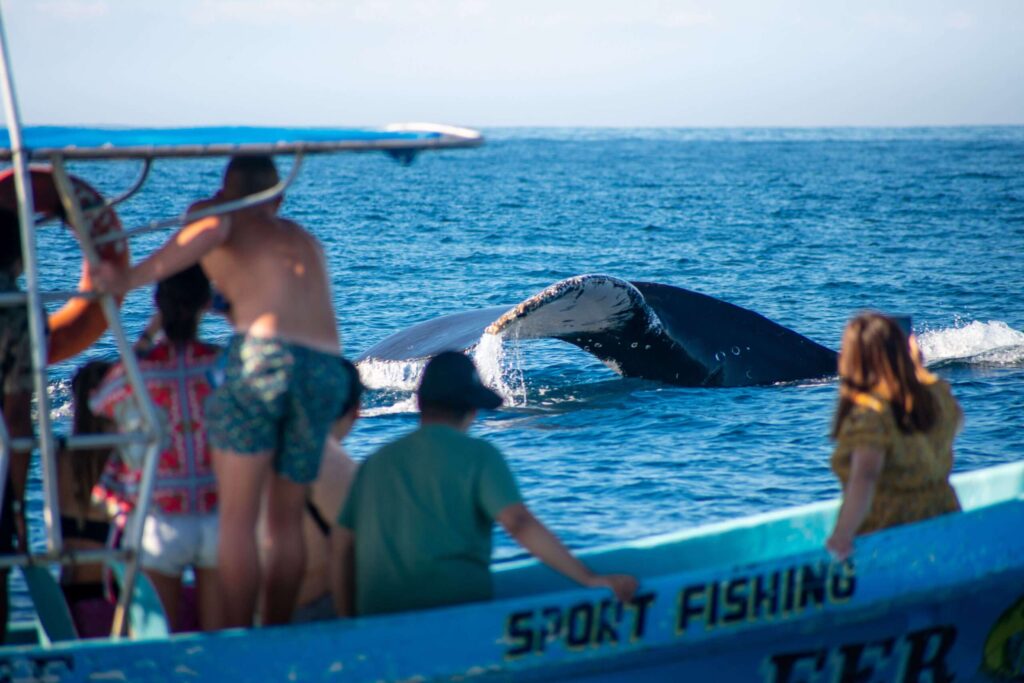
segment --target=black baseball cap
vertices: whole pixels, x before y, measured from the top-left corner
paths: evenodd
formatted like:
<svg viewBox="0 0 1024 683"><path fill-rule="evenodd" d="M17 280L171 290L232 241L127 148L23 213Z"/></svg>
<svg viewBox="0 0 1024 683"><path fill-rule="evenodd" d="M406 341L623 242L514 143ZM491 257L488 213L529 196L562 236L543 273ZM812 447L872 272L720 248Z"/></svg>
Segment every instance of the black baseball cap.
<svg viewBox="0 0 1024 683"><path fill-rule="evenodd" d="M484 385L472 360L462 353L454 351L445 351L432 358L425 367L417 394L421 402L458 409L495 409L503 403L502 397Z"/></svg>

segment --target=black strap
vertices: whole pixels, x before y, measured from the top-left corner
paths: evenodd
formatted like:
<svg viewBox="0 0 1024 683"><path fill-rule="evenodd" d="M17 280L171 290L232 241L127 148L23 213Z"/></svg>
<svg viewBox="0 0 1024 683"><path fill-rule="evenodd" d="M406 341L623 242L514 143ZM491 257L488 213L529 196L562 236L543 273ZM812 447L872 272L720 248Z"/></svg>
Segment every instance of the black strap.
<svg viewBox="0 0 1024 683"><path fill-rule="evenodd" d="M70 538L90 540L105 546L109 538L110 532L110 523L93 520L82 519L67 515L60 515L61 534L65 538Z"/></svg>
<svg viewBox="0 0 1024 683"><path fill-rule="evenodd" d="M318 508L309 497L305 501L306 510L321 533L325 538L330 536L330 527Z"/></svg>

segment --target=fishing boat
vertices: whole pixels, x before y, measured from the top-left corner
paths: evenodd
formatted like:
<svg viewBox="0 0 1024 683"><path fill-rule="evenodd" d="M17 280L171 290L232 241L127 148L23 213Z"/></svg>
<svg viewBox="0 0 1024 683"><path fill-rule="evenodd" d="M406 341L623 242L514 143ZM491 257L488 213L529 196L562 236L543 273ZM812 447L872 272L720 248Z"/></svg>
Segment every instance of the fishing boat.
<svg viewBox="0 0 1024 683"><path fill-rule="evenodd" d="M964 511L859 538L852 559L836 563L822 550L840 504L832 500L579 553L596 571L629 571L642 578L639 593L628 603L619 603L604 591L578 588L536 561L514 561L495 566L496 600L425 611L285 627L168 636L152 598L134 606L138 635L118 640L49 640L41 627L41 642L0 649L0 671L6 680L151 681L183 680L354 681L574 680L589 681L657 680L801 682L806 681L1019 681L1024 674L1024 537L1015 532L1024 514L1024 463L1009 463L952 477Z"/></svg>
<svg viewBox="0 0 1024 683"><path fill-rule="evenodd" d="M423 151L479 146L484 139L475 130L409 123L375 131L248 128L126 130L21 128L1 23L6 139L0 139L0 160L10 161L10 195L20 212L28 290L1 296L0 304L29 306L38 422L35 440L13 440L0 423L0 477L5 477L12 448L38 448L43 478L45 552L0 558L4 567L21 567L36 609L32 622L13 625L8 644L0 649L0 681L338 680L343 681L581 680L810 681L917 681L1024 680L1024 538L1015 532L1024 516L1024 463L1011 463L953 477L964 511L859 538L852 559L836 563L823 549L840 504L834 500L579 552L595 571L631 572L641 579L640 592L627 604L598 589L581 589L531 559L495 565L496 600L412 613L205 634L170 634L160 604L137 565L138 534L118 550L72 553L63 548L58 519L54 438L47 393L49 363L78 352L109 325L134 386L143 386L113 298L83 291L47 292L40 280L34 237L38 222L61 212L75 231L87 262L128 260L128 238L211 215L199 212L126 230L115 217L115 207L143 187L154 161L167 158L223 156L243 152L294 156L290 174L277 187L215 211L225 212L276 198L290 185L308 154L382 151L405 163ZM121 584L117 616L110 638L79 640L52 572L60 563L107 562ZM68 449L140 443L147 449L139 512L148 509L161 427L145 391L136 390L142 423L138 434L71 437ZM69 160L139 160L140 178L117 197L108 201L66 170ZM44 302L69 301L51 317L47 338Z"/></svg>

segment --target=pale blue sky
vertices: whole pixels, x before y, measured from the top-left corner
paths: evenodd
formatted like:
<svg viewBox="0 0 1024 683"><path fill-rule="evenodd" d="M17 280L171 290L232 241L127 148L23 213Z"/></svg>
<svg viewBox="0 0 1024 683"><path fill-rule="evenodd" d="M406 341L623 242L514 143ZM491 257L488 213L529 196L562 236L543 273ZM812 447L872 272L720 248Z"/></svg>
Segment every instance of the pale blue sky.
<svg viewBox="0 0 1024 683"><path fill-rule="evenodd" d="M218 125L223 124L374 125L397 121L433 121L469 125L778 126L1024 124L1024 0L941 0L901 2L753 1L692 2L685 0L177 0L4 0L3 9L26 124Z"/></svg>

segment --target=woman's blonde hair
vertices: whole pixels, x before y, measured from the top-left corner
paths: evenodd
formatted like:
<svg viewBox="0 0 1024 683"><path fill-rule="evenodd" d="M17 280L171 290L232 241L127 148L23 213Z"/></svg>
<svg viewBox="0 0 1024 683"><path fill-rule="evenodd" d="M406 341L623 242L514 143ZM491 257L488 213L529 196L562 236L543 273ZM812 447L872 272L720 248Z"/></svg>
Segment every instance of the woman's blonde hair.
<svg viewBox="0 0 1024 683"><path fill-rule="evenodd" d="M850 320L844 332L839 360L840 399L831 435L833 439L837 437L841 425L861 395L869 395L883 398L889 402L898 427L902 432L925 431L932 427L936 419L937 408L931 394L917 376L915 364L910 354L908 338L891 318L875 312L864 312Z"/></svg>

